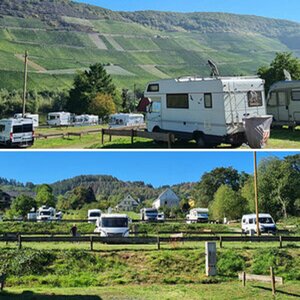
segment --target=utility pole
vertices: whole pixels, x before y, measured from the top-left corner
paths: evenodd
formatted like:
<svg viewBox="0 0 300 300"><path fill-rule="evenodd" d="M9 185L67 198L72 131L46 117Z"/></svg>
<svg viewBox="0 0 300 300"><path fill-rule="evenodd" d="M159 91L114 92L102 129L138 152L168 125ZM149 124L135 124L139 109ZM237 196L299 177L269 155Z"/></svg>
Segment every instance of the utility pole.
<svg viewBox="0 0 300 300"><path fill-rule="evenodd" d="M24 77L23 94L23 103L22 107L23 107L22 111L22 115L23 119L25 117L26 109L26 104L27 88L27 84L28 62L28 52L26 49L24 58Z"/></svg>
<svg viewBox="0 0 300 300"><path fill-rule="evenodd" d="M256 151L254 151L254 182L255 200L256 218L256 228L257 236L260 236L259 221L258 203L258 195L257 178L257 164Z"/></svg>

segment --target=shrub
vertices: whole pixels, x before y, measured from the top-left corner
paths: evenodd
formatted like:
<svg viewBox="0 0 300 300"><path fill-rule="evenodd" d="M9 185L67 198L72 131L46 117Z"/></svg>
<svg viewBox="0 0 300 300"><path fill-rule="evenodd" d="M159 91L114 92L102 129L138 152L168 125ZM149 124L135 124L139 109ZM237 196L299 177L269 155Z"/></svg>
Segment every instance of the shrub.
<svg viewBox="0 0 300 300"><path fill-rule="evenodd" d="M221 254L220 253L220 257L217 263L217 265L218 271L220 275L231 276L236 276L236 273L243 270L245 267L245 258L241 255L232 250L228 250Z"/></svg>

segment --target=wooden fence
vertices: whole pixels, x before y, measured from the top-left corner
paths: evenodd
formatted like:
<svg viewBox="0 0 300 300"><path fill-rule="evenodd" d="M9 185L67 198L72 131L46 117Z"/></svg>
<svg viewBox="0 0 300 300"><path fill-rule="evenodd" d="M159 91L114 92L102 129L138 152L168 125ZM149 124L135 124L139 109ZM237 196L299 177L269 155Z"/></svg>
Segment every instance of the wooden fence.
<svg viewBox="0 0 300 300"><path fill-rule="evenodd" d="M108 244L129 245L136 244L140 245L147 244L157 244L157 248L160 249L160 244L163 243L186 242L194 242L217 241L220 243L220 247L223 248L223 243L236 242L251 242L253 243L258 242L262 243L269 242L279 242L279 247L283 247L283 242L300 242L300 236L226 236L205 236L173 237L162 237L158 235L155 237L104 237L89 235L91 236L78 236L74 237L70 236L29 236L15 235L11 236L0 236L0 242L17 242L19 248L22 248L22 243L42 243L40 242L50 243L65 242L63 243L84 242L89 242L91 246L90 246L93 251L93 245L95 242Z"/></svg>

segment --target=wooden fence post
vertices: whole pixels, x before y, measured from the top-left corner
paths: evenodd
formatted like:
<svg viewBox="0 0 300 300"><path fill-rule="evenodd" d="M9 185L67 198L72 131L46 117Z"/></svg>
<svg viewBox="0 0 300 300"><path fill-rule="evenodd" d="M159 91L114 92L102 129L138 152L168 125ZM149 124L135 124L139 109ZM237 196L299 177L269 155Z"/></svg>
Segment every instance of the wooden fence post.
<svg viewBox="0 0 300 300"><path fill-rule="evenodd" d="M220 236L219 240L220 244L220 248L224 247L223 246L223 243L222 236Z"/></svg>
<svg viewBox="0 0 300 300"><path fill-rule="evenodd" d="M271 282L272 284L272 294L274 297L276 293L275 280L274 271L273 267L270 267Z"/></svg>
<svg viewBox="0 0 300 300"><path fill-rule="evenodd" d="M157 239L157 250L160 250L160 238L158 234Z"/></svg>
<svg viewBox="0 0 300 300"><path fill-rule="evenodd" d="M134 131L135 130L131 129L131 144L135 143L134 142Z"/></svg>
<svg viewBox="0 0 300 300"><path fill-rule="evenodd" d="M21 235L18 235L18 248L21 249L22 247L22 239Z"/></svg>
<svg viewBox="0 0 300 300"><path fill-rule="evenodd" d="M279 236L279 240L280 246L278 247L282 248L282 236Z"/></svg>
<svg viewBox="0 0 300 300"><path fill-rule="evenodd" d="M93 236L90 236L90 250L93 251Z"/></svg>
<svg viewBox="0 0 300 300"><path fill-rule="evenodd" d="M104 130L102 127L101 133L102 137L101 135L101 143L103 146L104 142Z"/></svg>
<svg viewBox="0 0 300 300"><path fill-rule="evenodd" d="M242 272L242 282L244 288L246 285L246 272Z"/></svg>

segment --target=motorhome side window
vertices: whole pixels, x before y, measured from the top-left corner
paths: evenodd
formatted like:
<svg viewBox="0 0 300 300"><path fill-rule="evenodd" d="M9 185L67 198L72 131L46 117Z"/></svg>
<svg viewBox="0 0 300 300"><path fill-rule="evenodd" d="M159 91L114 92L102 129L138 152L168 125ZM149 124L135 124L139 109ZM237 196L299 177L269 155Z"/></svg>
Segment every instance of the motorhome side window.
<svg viewBox="0 0 300 300"><path fill-rule="evenodd" d="M167 108L184 109L188 109L189 107L189 105L188 94L167 94Z"/></svg>
<svg viewBox="0 0 300 300"><path fill-rule="evenodd" d="M212 94L210 93L205 93L204 96L204 102L205 108L212 108Z"/></svg>
<svg viewBox="0 0 300 300"><path fill-rule="evenodd" d="M149 84L147 90L147 92L159 92L159 84Z"/></svg>
<svg viewBox="0 0 300 300"><path fill-rule="evenodd" d="M295 90L297 91L292 91L292 100L295 101L300 101L300 90Z"/></svg>
<svg viewBox="0 0 300 300"><path fill-rule="evenodd" d="M250 91L247 93L248 101L248 106L250 107L261 106L263 105L262 100L262 92L260 91Z"/></svg>
<svg viewBox="0 0 300 300"><path fill-rule="evenodd" d="M0 125L0 132L6 131L5 130L5 125Z"/></svg>

